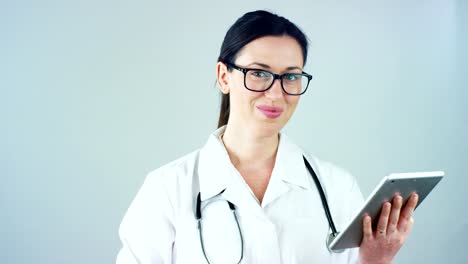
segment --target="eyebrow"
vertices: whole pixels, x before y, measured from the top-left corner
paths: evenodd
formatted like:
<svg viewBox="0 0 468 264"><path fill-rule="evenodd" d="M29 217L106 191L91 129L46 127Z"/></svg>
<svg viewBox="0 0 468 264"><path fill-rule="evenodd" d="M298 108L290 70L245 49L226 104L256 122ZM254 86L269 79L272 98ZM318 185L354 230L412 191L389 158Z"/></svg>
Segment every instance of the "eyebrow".
<svg viewBox="0 0 468 264"><path fill-rule="evenodd" d="M257 65L264 68L268 69L272 69L271 68L269 65L262 63L256 62L254 62L249 64L245 67L251 67L249 66ZM302 70L302 68L295 66L290 66L285 69L287 70L295 70L295 69L303 71Z"/></svg>

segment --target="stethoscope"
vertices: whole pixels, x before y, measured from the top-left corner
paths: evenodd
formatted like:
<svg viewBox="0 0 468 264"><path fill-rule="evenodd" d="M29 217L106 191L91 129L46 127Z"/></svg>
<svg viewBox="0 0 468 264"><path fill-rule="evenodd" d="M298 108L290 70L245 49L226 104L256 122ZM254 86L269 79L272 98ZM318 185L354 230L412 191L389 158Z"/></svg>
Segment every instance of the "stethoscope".
<svg viewBox="0 0 468 264"><path fill-rule="evenodd" d="M336 227L332 218L331 214L325 194L321 184L315 172L310 164L304 156L303 157L304 162L307 169L311 175L319 192L321 199L322 205L324 209L331 231L327 238L326 243L328 250L332 252L339 253L344 250L331 250L330 245L333 240L338 234ZM201 196L200 191L197 196L195 216L198 224L199 237L203 254L208 264L211 264L206 254L206 252L203 237L202 214L201 209ZM241 244L241 254L239 259L238 264L242 261L243 257L244 249L244 245L243 234L241 230L237 215L236 206L229 201L226 200L237 224L238 230L240 236Z"/></svg>

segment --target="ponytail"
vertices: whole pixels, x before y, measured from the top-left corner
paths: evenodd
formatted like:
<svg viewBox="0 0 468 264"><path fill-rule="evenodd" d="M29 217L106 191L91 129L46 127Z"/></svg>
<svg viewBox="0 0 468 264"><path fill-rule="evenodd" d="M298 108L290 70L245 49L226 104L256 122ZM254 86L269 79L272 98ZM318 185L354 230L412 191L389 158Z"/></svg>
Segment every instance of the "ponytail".
<svg viewBox="0 0 468 264"><path fill-rule="evenodd" d="M219 119L218 124L218 128L219 128L227 124L229 118L230 110L229 94L222 94L221 102Z"/></svg>

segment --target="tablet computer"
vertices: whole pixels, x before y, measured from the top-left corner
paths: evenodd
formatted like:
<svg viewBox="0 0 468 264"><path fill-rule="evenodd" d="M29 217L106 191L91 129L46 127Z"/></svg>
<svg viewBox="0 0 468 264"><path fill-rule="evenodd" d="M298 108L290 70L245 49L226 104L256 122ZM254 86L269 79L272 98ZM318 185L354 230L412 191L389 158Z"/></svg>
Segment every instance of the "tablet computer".
<svg viewBox="0 0 468 264"><path fill-rule="evenodd" d="M419 206L425 198L444 176L444 171L434 171L430 172L425 172L405 173L391 174L383 178L365 202L362 208L348 224L329 244L329 249L336 252L348 248L359 247L362 239L363 234L362 225L363 217L367 214L372 217L373 225L377 222L380 215L381 208L384 202L389 201L391 202L395 194L398 193L403 197L403 207L413 192L417 192L419 198L417 206Z"/></svg>

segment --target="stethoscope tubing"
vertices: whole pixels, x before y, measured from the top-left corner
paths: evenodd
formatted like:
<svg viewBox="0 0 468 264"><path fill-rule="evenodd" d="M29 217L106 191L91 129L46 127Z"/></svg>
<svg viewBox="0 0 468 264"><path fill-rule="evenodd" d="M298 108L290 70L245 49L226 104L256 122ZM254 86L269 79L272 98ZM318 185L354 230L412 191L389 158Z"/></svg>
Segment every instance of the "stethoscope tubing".
<svg viewBox="0 0 468 264"><path fill-rule="evenodd" d="M208 264L211 264L206 254L205 245L204 247L203 233L201 219L201 197L200 191L197 197L197 201L196 214L200 241L203 254ZM241 243L241 255L239 260L237 264L240 264L243 258L244 250L244 244L243 233L241 230L240 224L238 218L235 205L233 204L229 201L227 201L231 211L232 211L239 232Z"/></svg>
<svg viewBox="0 0 468 264"><path fill-rule="evenodd" d="M306 167L313 179L319 193L324 211L331 230L331 234L327 237L326 241L327 249L334 252L343 252L341 251L334 251L330 249L330 244L333 240L339 234L334 223L328 203L325 193L321 184L315 172L310 164L307 160L303 154L303 159ZM202 217L201 208L201 193L199 192L197 196L196 211L195 213L198 224L199 236L203 253L204 256L208 264L211 264L206 254L203 237ZM242 261L243 257L244 249L244 240L237 214L235 205L228 201L227 201L230 208L232 212L236 222L240 236L241 242L241 255L238 264Z"/></svg>
<svg viewBox="0 0 468 264"><path fill-rule="evenodd" d="M332 218L327 199L321 184L318 178L318 177L310 164L305 157L304 155L303 158L306 167L314 180L316 186L319 192L319 194L321 198L322 205L324 209L328 222L332 232L332 235L336 237L338 233L336 227Z"/></svg>

